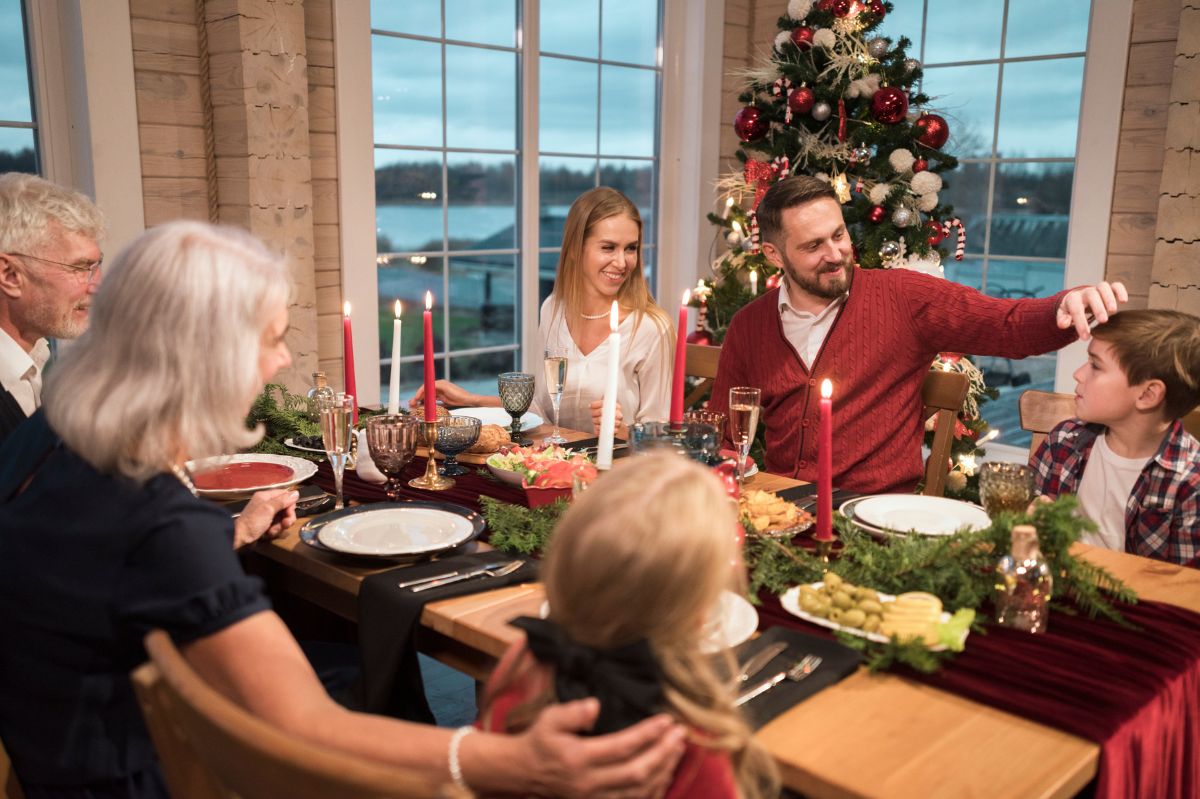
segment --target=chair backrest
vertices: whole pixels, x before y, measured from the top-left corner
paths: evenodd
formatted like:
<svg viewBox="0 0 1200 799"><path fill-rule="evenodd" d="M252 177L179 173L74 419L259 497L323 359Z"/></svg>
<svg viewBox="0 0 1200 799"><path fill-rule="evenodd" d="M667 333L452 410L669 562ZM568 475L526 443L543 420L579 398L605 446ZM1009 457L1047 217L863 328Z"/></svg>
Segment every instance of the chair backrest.
<svg viewBox="0 0 1200 799"><path fill-rule="evenodd" d="M1032 433L1029 454L1033 455L1051 429L1060 422L1075 416L1074 396L1069 394L1032 390L1026 390L1019 398L1020 423L1022 428ZM1183 417L1183 424L1188 433L1195 437L1200 437L1200 406Z"/></svg>
<svg viewBox="0 0 1200 799"><path fill-rule="evenodd" d="M694 406L712 387L717 371L721 348L717 346L710 346L686 344L685 376L702 378L700 384L686 395L684 402L685 409Z"/></svg>
<svg viewBox="0 0 1200 799"><path fill-rule="evenodd" d="M208 685L186 662L165 632L154 631L145 638L150 661L133 672L132 681L174 799L269 799L286 796L290 799L437 797L443 795L436 784L410 772L321 747L291 736L241 708Z"/></svg>
<svg viewBox="0 0 1200 799"><path fill-rule="evenodd" d="M2 744L0 744L0 796L4 799L24 799L24 795Z"/></svg>
<svg viewBox="0 0 1200 799"><path fill-rule="evenodd" d="M923 495L942 496L944 492L955 422L966 398L969 387L968 378L963 373L931 369L923 382L922 397L925 419L935 415L934 436L929 457L926 464Z"/></svg>

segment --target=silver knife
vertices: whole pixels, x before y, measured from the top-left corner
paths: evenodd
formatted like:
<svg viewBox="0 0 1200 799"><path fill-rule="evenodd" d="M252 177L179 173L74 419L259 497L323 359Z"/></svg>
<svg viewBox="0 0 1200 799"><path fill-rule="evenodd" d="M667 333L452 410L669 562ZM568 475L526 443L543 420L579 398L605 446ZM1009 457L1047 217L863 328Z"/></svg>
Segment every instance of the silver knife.
<svg viewBox="0 0 1200 799"><path fill-rule="evenodd" d="M781 671L774 675L770 678L760 683L752 689L738 696L734 703L734 707L739 707L758 696L772 689L787 677L787 671Z"/></svg>
<svg viewBox="0 0 1200 799"><path fill-rule="evenodd" d="M463 572L456 570L431 576L398 583L398 588L404 588L454 577L460 576ZM487 564L479 568L484 570L498 568L504 565L504 561Z"/></svg>
<svg viewBox="0 0 1200 799"><path fill-rule="evenodd" d="M512 561L507 563L493 564L478 568L450 577L422 584L411 589L413 593L422 592L426 590L472 579L479 576L486 575L497 577L504 576L521 567L525 561Z"/></svg>
<svg viewBox="0 0 1200 799"><path fill-rule="evenodd" d="M737 684L744 683L754 676L774 658L787 649L787 643L780 641L771 644L749 658L739 672L735 680Z"/></svg>

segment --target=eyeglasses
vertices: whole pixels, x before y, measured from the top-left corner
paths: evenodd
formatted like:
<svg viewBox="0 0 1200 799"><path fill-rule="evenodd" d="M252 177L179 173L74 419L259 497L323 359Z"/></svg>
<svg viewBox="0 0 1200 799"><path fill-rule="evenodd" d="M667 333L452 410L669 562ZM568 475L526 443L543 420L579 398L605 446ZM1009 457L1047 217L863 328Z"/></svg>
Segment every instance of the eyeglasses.
<svg viewBox="0 0 1200 799"><path fill-rule="evenodd" d="M101 269L103 262L103 256L94 262L86 264L78 264L62 262L38 256L17 252L11 252L7 254L24 258L28 258L60 266L73 272L78 276L86 276L87 283L90 284L94 279L97 272Z"/></svg>

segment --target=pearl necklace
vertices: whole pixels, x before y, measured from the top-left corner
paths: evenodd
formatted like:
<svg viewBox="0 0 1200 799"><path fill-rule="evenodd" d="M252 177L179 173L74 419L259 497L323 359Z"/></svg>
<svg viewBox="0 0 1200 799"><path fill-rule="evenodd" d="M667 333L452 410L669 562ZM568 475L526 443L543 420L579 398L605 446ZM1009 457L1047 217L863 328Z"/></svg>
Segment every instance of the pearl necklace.
<svg viewBox="0 0 1200 799"><path fill-rule="evenodd" d="M606 311L596 314L592 314L580 313L581 317L588 320L595 320L607 318L610 316L611 311Z"/></svg>
<svg viewBox="0 0 1200 799"><path fill-rule="evenodd" d="M172 463L171 470L174 475L190 492L194 497L198 497L198 492L193 482L188 475L185 470L181 468L178 464Z"/></svg>

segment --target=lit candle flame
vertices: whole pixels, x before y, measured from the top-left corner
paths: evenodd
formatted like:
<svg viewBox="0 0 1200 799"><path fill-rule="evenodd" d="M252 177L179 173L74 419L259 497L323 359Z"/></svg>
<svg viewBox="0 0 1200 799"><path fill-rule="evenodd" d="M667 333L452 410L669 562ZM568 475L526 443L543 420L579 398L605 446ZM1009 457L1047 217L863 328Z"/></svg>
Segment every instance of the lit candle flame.
<svg viewBox="0 0 1200 799"><path fill-rule="evenodd" d="M731 196L727 198L726 202L726 206L727 208L731 208L733 206L734 202L734 198Z"/></svg>
<svg viewBox="0 0 1200 799"><path fill-rule="evenodd" d="M394 314L397 319L401 318L402 312L402 305L400 301L396 299L394 307Z"/></svg>
<svg viewBox="0 0 1200 799"><path fill-rule="evenodd" d="M618 303L615 299L611 304L610 317L610 330L615 333L618 330L619 322L619 310Z"/></svg>
<svg viewBox="0 0 1200 799"><path fill-rule="evenodd" d="M429 290L425 294L425 307L427 311L431 310L433 301L432 298L432 294Z"/></svg>
<svg viewBox="0 0 1200 799"><path fill-rule="evenodd" d="M686 306L689 304L691 296L691 289L687 289L682 293L681 302L681 306Z"/></svg>
<svg viewBox="0 0 1200 799"><path fill-rule="evenodd" d="M979 439L976 443L977 446L983 444L996 438L1000 435L1000 430L997 428L992 428L991 430Z"/></svg>
<svg viewBox="0 0 1200 799"><path fill-rule="evenodd" d="M345 317L349 317L351 314L351 305L349 301L345 301L343 308Z"/></svg>
<svg viewBox="0 0 1200 799"><path fill-rule="evenodd" d="M733 231L740 237L744 236L743 230L741 225L738 220L734 220L731 224Z"/></svg>
<svg viewBox="0 0 1200 799"><path fill-rule="evenodd" d="M832 395L832 382L828 379L823 379L820 390L822 398L829 399Z"/></svg>

